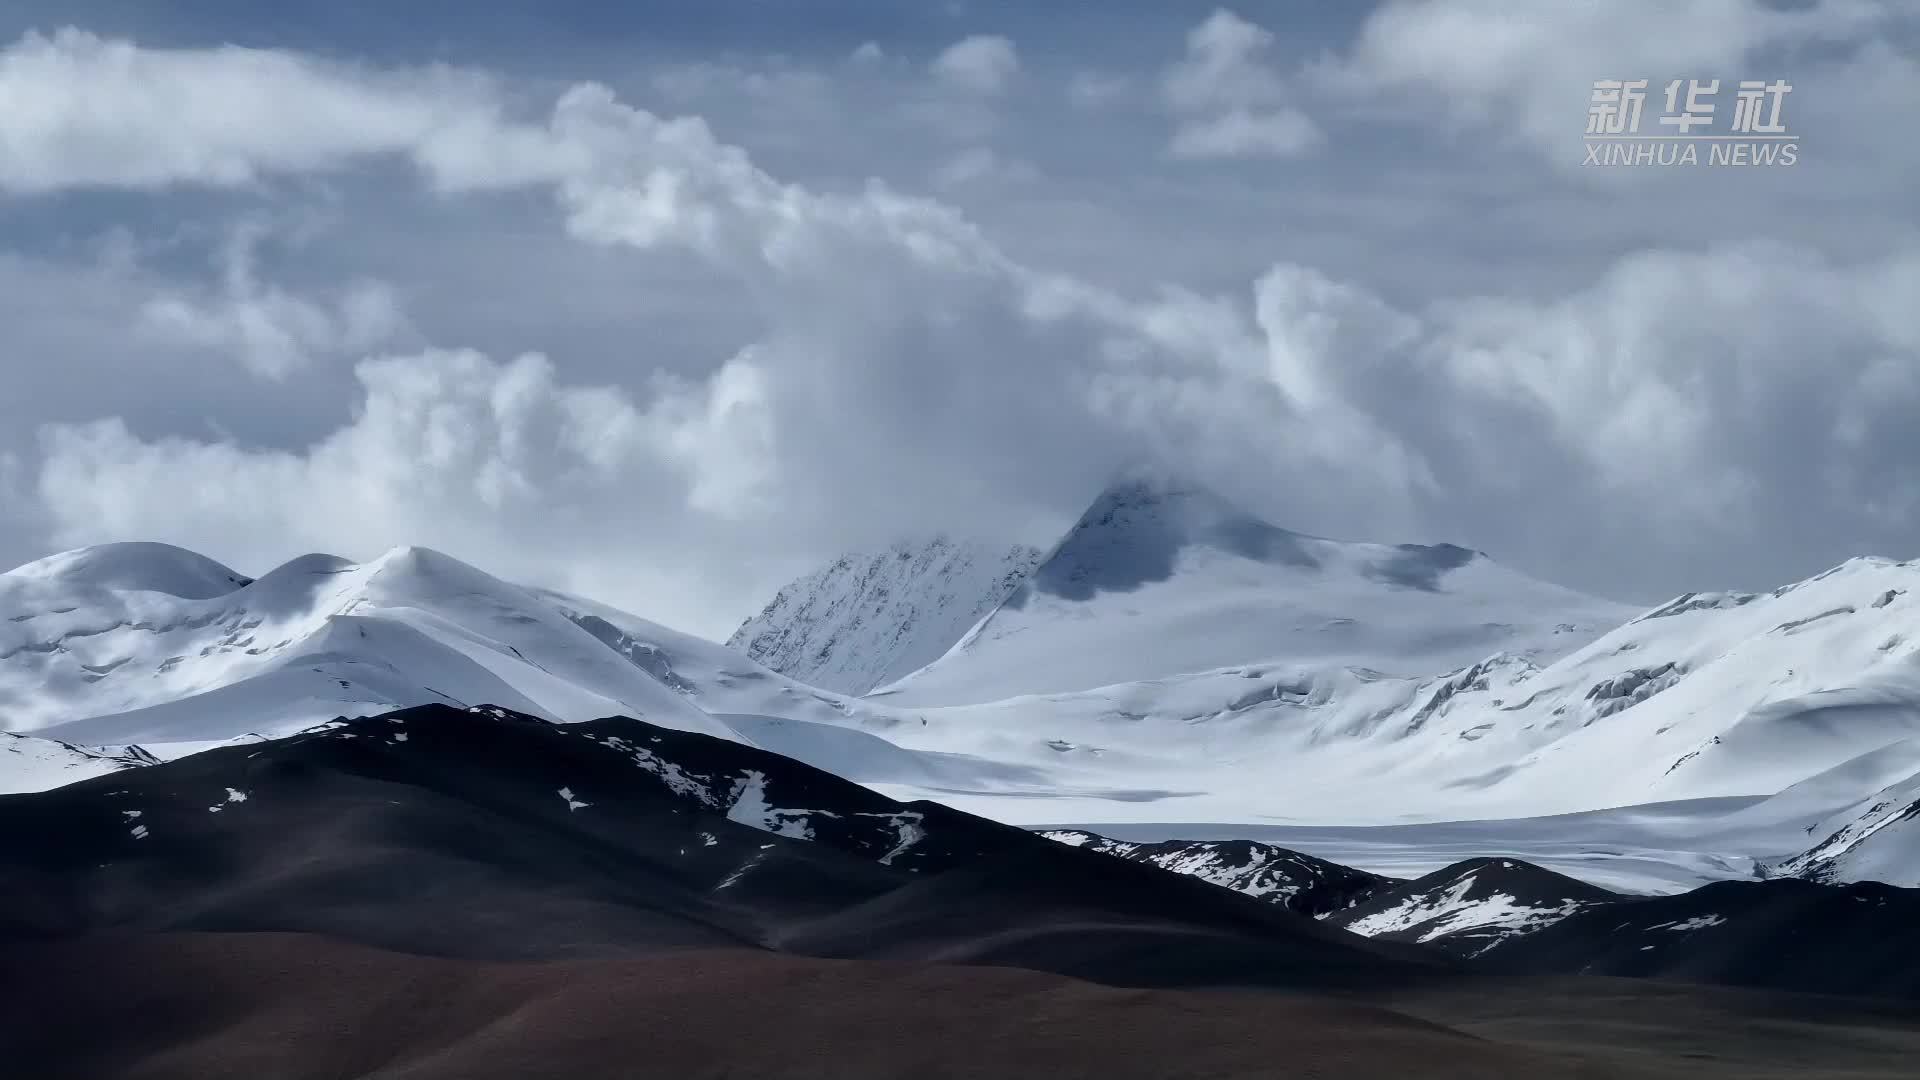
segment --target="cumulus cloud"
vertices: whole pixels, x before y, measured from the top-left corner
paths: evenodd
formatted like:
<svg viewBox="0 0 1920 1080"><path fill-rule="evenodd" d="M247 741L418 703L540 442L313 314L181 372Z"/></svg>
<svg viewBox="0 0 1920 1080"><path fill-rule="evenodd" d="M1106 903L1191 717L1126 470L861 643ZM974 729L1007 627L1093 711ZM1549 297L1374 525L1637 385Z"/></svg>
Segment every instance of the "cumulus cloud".
<svg viewBox="0 0 1920 1080"><path fill-rule="evenodd" d="M1017 530L1040 540L1119 466L1146 459L1195 475L1284 523L1339 535L1469 542L1544 574L1592 586L1649 579L1644 564L1663 565L1677 588L1720 585L1728 573L1774 572L1829 553L1835 535L1898 553L1920 522L1907 468L1920 456L1908 419L1920 408L1920 333L1910 299L1920 288L1920 254L1833 261L1800 249L1762 245L1639 254L1563 294L1404 304L1306 266L1277 265L1240 294L1121 293L1023 262L951 206L877 183L837 189L786 180L694 118L664 118L590 84L568 90L537 123L483 105L453 152L437 127L372 152L415 163L436 191L516 184L549 193L565 232L591 245L694 263L739 288L751 343L672 376L636 343L631 380L571 380L550 360L435 349L358 364L354 408L333 430L297 446L260 446L235 438L154 437L119 419L47 425L32 469L36 505L60 544L139 536L181 542L255 570L308 547L362 556L403 541L438 545L504 574L577 588L698 631L721 634L786 573L842 547L929 528ZM1233 75L1179 84L1190 115L1270 114L1281 100L1262 78ZM356 93L406 95L407 78L333 73ZM1254 38L1220 21L1204 48L1230 55ZM536 168L509 167L529 145L548 148Z"/></svg>
<svg viewBox="0 0 1920 1080"><path fill-rule="evenodd" d="M1296 457L1289 429L1270 424L1283 402L1255 376L1216 364L1209 340L1182 328L1208 306L1182 297L1142 305L1017 264L951 208L875 184L848 194L828 194L777 180L693 118L669 120L619 102L605 87L583 86L564 94L537 135L558 148L569 171L551 185L569 233L592 244L690 253L743 285L768 333L701 379L658 378L639 391L561 386L544 364L435 353L361 368L364 397L350 425L305 450L253 450L230 441L142 439L120 423L49 429L40 491L66 543L83 536L149 534L195 542L230 557L283 549L292 537L364 550L402 539L466 538L455 549L485 545L514 565L515 544L485 540L551 523L607 518L580 533L602 548L566 560L584 573L632 561L638 534L680 575L729 548L749 553L770 527L797 549L815 550L870 538L856 531L976 527L980 521L1072 510L1115 464L1153 446L1216 444L1278 465ZM647 529L622 529L613 503L646 507ZM187 484L198 497L159 498L168 484ZM549 568L558 549L542 540L530 547ZM541 500L545 512L519 513L513 500Z"/></svg>
<svg viewBox="0 0 1920 1080"><path fill-rule="evenodd" d="M1184 56L1167 71L1162 86L1166 102L1179 119L1169 150L1178 158L1290 156L1310 150L1322 140L1322 133L1307 115L1289 104L1290 90L1272 65L1269 55L1274 39L1273 33L1227 10L1220 8L1188 33Z"/></svg>
<svg viewBox="0 0 1920 1080"><path fill-rule="evenodd" d="M1650 251L1622 259L1590 286L1552 300L1462 299L1411 314L1303 268L1278 268L1261 279L1258 304L1278 379L1296 399L1326 403L1354 429L1370 429L1429 470L1433 483L1416 490L1422 520L1501 537L1539 565L1563 564L1562 576L1632 575L1628 562L1658 553L1661 583L1675 589L1719 581L1757 540L1775 551L1813 552L1838 530L1867 549L1910 556L1920 505L1904 475L1920 456L1920 438L1902 418L1920 406L1920 317L1898 296L1920 284L1920 251L1840 266L1804 250L1755 243L1703 252Z"/></svg>
<svg viewBox="0 0 1920 1080"><path fill-rule="evenodd" d="M372 280L351 282L328 299L311 299L259 279L254 254L263 230L257 223L237 227L221 252L221 278L218 287L197 293L171 292L148 301L141 310L139 330L165 343L232 356L254 374L271 379L285 378L323 355L360 355L391 340L406 327L392 287Z"/></svg>
<svg viewBox="0 0 1920 1080"><path fill-rule="evenodd" d="M937 78L948 85L967 92L989 95L1001 93L1016 75L1020 67L1017 51L1012 41L1005 37L992 35L975 35L963 39L944 50L933 62L932 71Z"/></svg>

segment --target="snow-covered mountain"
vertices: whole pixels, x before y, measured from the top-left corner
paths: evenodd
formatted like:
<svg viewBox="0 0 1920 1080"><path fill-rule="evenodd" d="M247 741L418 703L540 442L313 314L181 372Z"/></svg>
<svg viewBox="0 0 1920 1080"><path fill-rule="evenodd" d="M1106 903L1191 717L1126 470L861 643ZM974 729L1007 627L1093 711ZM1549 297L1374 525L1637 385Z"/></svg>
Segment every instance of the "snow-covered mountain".
<svg viewBox="0 0 1920 1080"><path fill-rule="evenodd" d="M47 761L104 769L117 752L83 747L134 744L165 759L240 739L287 734L328 720L426 704L496 705L568 723L618 714L776 750L855 780L971 790L1043 786L1050 779L1036 769L899 746L882 736L911 719L796 682L726 648L585 599L511 584L436 551L402 547L361 565L328 555L304 555L253 580L166 545L113 545L50 557L0 575L0 727L37 738L0 761L0 786L23 790L62 782Z"/></svg>
<svg viewBox="0 0 1920 1080"><path fill-rule="evenodd" d="M1102 493L1034 571L950 651L926 667L882 689L892 704L923 706L971 704L1034 694L1063 693L1257 662L1324 668L1355 667L1412 677L1448 670L1502 651L1545 661L1571 651L1635 613L1632 609L1528 578L1473 551L1450 545L1385 545L1328 540L1283 530L1202 489L1137 481L1116 485Z"/></svg>
<svg viewBox="0 0 1920 1080"><path fill-rule="evenodd" d="M1436 677L1391 677L1366 668L1259 663L1081 691L922 711L929 727L897 733L902 742L1027 763L1051 762L1065 775L1053 804L989 807L989 796L949 796L974 809L1041 823L1283 821L1337 824L1531 817L1674 800L1770 796L1876 750L1920 735L1920 638L1911 633L1920 601L1920 564L1858 558L1806 581L1763 594L1689 594L1654 609L1543 667L1523 657L1500 654ZM1874 773L1855 788L1841 775L1775 822L1761 854L1786 858L1814 841L1803 830L1909 774Z"/></svg>
<svg viewBox="0 0 1920 1080"><path fill-rule="evenodd" d="M930 539L900 542L882 551L847 555L781 589L760 613L745 622L726 643L773 670L820 688L858 695L905 676L940 657L983 617L996 608L1037 566L1042 552L1024 545L996 545L937 536Z"/></svg>
<svg viewBox="0 0 1920 1080"><path fill-rule="evenodd" d="M1910 636L1920 601L1920 565L1864 558L1771 594L1686 594L1552 659L1498 652L1439 674L1345 662L1344 647L1388 653L1396 642L1442 641L1445 611L1465 612L1466 639L1487 632L1486 609L1508 610L1500 625L1544 628L1546 642L1583 638L1525 604L1569 596L1471 556L1306 539L1243 520L1207 497L1114 497L968 638L893 692L854 697L809 686L730 650L584 599L509 584L437 552L403 547L366 563L308 555L252 579L190 553L158 545L115 545L55 556L0 575L0 727L37 740L0 757L1 786L21 790L140 761L131 744L166 759L248 736L279 735L331 719L435 702L497 705L564 722L622 714L780 752L900 799L931 799L1016 825L1161 826L1128 841L1247 836L1211 827L1406 826L1410 823L1524 819L1528 836L1579 835L1579 850L1662 851L1685 881L1768 870L1829 880L1904 874L1920 756L1920 642ZM1144 672L1196 662L1176 627L1200 610L1235 613L1234 574L1274 605L1247 616L1255 623L1342 600L1368 633L1320 653L1300 643L1320 635L1292 631L1272 637L1269 658L1059 692L955 704L917 703L909 688L975 664L1018 674L1017 642L1090 672L1133 649ZM1119 579L1145 543L1120 521L1141 513L1150 533L1177 516L1202 539L1178 544L1167 576L1070 600L1075 584ZM1195 633L1236 649L1234 634L1198 623ZM1275 555L1290 543L1312 555L1312 568ZM1665 804L1600 820L1597 810ZM1530 856L1542 846L1479 847Z"/></svg>
<svg viewBox="0 0 1920 1080"><path fill-rule="evenodd" d="M558 610L526 592L425 548L400 548L364 565L321 554L300 557L255 580L217 568L190 552L156 545L110 546L54 556L0 576L0 712L9 728L87 744L202 742L292 730L337 716L433 702L500 704L543 716L580 719L631 711L668 726L719 733L725 729L642 667L612 651Z"/></svg>

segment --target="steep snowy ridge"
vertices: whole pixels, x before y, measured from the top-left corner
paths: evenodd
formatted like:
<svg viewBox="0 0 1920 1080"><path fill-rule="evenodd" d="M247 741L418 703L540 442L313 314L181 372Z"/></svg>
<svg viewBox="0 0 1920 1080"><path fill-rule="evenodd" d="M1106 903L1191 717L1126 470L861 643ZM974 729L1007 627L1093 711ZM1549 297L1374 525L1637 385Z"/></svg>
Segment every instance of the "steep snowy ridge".
<svg viewBox="0 0 1920 1080"><path fill-rule="evenodd" d="M761 612L742 625L726 643L773 670L820 688L857 695L898 679L935 660L1000 603L1034 570L1042 554L1035 548L960 541L942 536L922 541L902 541L882 551L849 555L782 588Z"/></svg>
<svg viewBox="0 0 1920 1080"><path fill-rule="evenodd" d="M1903 887L1920 887L1920 770L1827 817L1809 831L1821 839L1805 851L1770 868L1770 873L1797 876L1820 882L1876 881ZM1893 748L1911 752L1916 744L1910 740Z"/></svg>
<svg viewBox="0 0 1920 1080"><path fill-rule="evenodd" d="M1036 570L944 657L882 690L894 703L921 706L972 704L1024 695L1062 693L1256 662L1325 667L1362 667L1407 677L1460 667L1502 650L1545 661L1571 651L1634 614L1635 610L1528 578L1472 551L1451 545L1383 545L1329 540L1286 531L1200 489L1128 482L1104 491Z"/></svg>

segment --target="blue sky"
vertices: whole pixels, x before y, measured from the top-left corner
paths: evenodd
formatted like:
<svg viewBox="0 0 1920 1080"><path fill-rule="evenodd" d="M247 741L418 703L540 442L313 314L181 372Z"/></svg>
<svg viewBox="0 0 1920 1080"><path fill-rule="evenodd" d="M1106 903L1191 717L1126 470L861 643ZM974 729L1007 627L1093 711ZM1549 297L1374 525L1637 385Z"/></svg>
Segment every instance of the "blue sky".
<svg viewBox="0 0 1920 1080"><path fill-rule="evenodd" d="M1920 96L1916 13L1882 0L1519 5L1482 0L1318 4L724 2L709 3L333 4L273 13L242 3L0 3L0 371L1 564L103 539L169 539L254 571L311 549L367 558L396 543L429 543L509 576L586 591L694 631L720 635L785 578L843 550L934 529L1044 542L1113 472L1144 462L1190 474L1299 531L1371 539L1463 542L1549 579L1633 601L1716 587L1771 587L1860 553L1918 554L1920 224L1912 206L1920 149L1887 133ZM1667 79L1793 79L1786 115L1804 140L1794 168L1583 169L1581 140L1591 80L1610 77Z"/></svg>

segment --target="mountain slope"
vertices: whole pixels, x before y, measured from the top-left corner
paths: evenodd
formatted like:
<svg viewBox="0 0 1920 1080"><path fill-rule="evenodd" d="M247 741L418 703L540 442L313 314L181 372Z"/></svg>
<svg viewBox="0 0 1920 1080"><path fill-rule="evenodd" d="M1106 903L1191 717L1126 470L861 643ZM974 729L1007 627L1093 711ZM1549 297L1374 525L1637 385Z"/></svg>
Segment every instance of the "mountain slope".
<svg viewBox="0 0 1920 1080"><path fill-rule="evenodd" d="M938 537L923 541L902 541L880 552L851 554L782 588L760 613L745 622L726 643L769 668L820 688L857 695L902 677L935 660L1010 594L1038 563L1041 553L1027 546L998 546Z"/></svg>
<svg viewBox="0 0 1920 1080"><path fill-rule="evenodd" d="M732 741L616 718L560 726L491 706L468 710L436 705L334 723L280 740L223 748L38 794L0 797L0 935L17 939L122 931L289 931L432 955L494 960L602 956L701 946L752 947L817 955L992 963L1094 977L1122 984L1360 985L1446 967L1417 953L1388 949L1199 881L1074 849L933 804L899 804L815 768Z"/></svg>
<svg viewBox="0 0 1920 1080"><path fill-rule="evenodd" d="M1363 824L1530 817L1681 800L1775 795L1847 763L1920 737L1920 637L1910 629L1920 604L1920 564L1858 558L1813 578L1764 594L1690 594L1653 609L1545 666L1504 653L1439 676L1398 677L1363 668L1260 663L1081 691L922 711L929 726L894 733L902 743L1031 763L1051 762L1064 778L1051 804L959 795L955 805L1035 823L1287 821L1298 824ZM1850 774L1843 769L1779 807L1774 822L1738 821L1744 854L1784 859L1820 838L1802 831L1914 772L1887 767ZM958 649L934 668L962 659Z"/></svg>
<svg viewBox="0 0 1920 1080"><path fill-rule="evenodd" d="M1800 881L1713 884L1678 897L1617 898L1507 859L1482 859L1405 886L1327 922L1132 858L1102 854L925 803L902 804L806 765L736 742L615 717L562 726L490 706L467 710L437 705L327 724L296 736L225 748L0 802L0 954L29 942L175 933L297 933L422 955L491 962L613 959L701 948L744 949L833 958L1025 968L1124 986L1255 986L1377 995L1442 986L1460 967L1392 935L1439 939L1486 970L1561 975L1584 970L1912 998L1920 892L1876 886L1826 887ZM1396 915L1423 891L1461 901L1426 923ZM1572 903L1589 905L1522 935L1511 914ZM1494 948L1474 948L1471 934L1495 927ZM1373 941L1328 924L1370 925Z"/></svg>
<svg viewBox="0 0 1920 1080"><path fill-rule="evenodd" d="M1591 974L1658 978L1827 993L1910 998L1920 996L1920 892L1873 883L1829 886L1788 879L1762 882L1716 882L1677 896L1643 898L1585 909L1540 930L1500 944L1485 957L1488 969L1513 972L1578 971Z"/></svg>
<svg viewBox="0 0 1920 1080"><path fill-rule="evenodd" d="M0 604L10 609L27 607L36 599L70 600L75 595L112 591L154 592L189 600L211 599L245 586L252 580L205 556L171 545L147 542L122 542L75 549L51 555L0 574Z"/></svg>
<svg viewBox="0 0 1920 1080"><path fill-rule="evenodd" d="M157 759L138 746L116 747L95 747L77 746L56 740L30 737L0 730L0 794L39 791L99 775L156 763Z"/></svg>
<svg viewBox="0 0 1920 1080"><path fill-rule="evenodd" d="M1253 897L1275 903L1299 914L1317 918L1350 908L1402 882L1272 845L1246 841L1171 840L1153 843L1124 842L1083 830L1052 830L1040 834L1057 842L1143 863L1190 876Z"/></svg>
<svg viewBox="0 0 1920 1080"><path fill-rule="evenodd" d="M1809 829L1810 834L1822 838L1803 852L1769 868L1772 873L1828 883L1871 881L1906 887L1920 886L1920 770L1834 813ZM1915 742L1897 743L1893 749L1911 753Z"/></svg>
<svg viewBox="0 0 1920 1080"><path fill-rule="evenodd" d="M169 563L142 568L125 545L113 546L110 559L61 556L62 564L133 563L107 584L44 572L46 560L0 577L0 718L14 729L82 743L143 743L163 755L241 736L294 730L331 717L430 702L496 702L555 719L580 719L617 712L639 713L658 723L730 735L730 731L647 668L643 657L618 653L547 602L434 551L403 547L363 565L324 555L306 556L212 596L181 595L142 587L145 578L180 576Z"/></svg>
<svg viewBox="0 0 1920 1080"><path fill-rule="evenodd" d="M1377 891L1353 907L1329 916L1328 922L1364 936L1428 944L1462 956L1475 956L1499 947L1517 937L1543 929L1586 908L1618 901L1619 895L1518 860L1499 858L1476 858L1458 863L1415 880Z"/></svg>
<svg viewBox="0 0 1920 1080"><path fill-rule="evenodd" d="M1333 667L1354 666L1411 676L1446 670L1504 650L1548 659L1573 649L1632 614L1632 610L1527 578L1461 547L1348 543L1291 533L1253 516L1205 490L1129 482L1104 491L1037 569L963 640L936 662L886 688L890 703L920 706L968 704L1026 695L1068 692L1256 662Z"/></svg>
<svg viewBox="0 0 1920 1080"><path fill-rule="evenodd" d="M0 1055L28 1075L426 1077L629 1076L637 1059L692 1075L892 1076L958 1070L986 1075L1253 1076L1306 1064L1316 1076L1675 1076L1906 1075L1917 1040L1904 1003L1720 994L1681 985L1587 984L1558 974L1579 969L1914 996L1914 893L1780 882L1745 905L1712 888L1652 903L1510 959L1499 949L1478 964L1553 979L1468 980L1217 887L923 804L907 806L747 745L616 718L560 727L500 710L427 706L102 777L43 794L0 798L0 984L30 988L0 1027ZM1206 995L1094 986L1057 973L1133 987L1207 986ZM1280 996L1222 992L1221 986L1285 987Z"/></svg>

